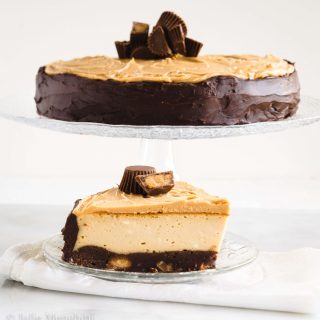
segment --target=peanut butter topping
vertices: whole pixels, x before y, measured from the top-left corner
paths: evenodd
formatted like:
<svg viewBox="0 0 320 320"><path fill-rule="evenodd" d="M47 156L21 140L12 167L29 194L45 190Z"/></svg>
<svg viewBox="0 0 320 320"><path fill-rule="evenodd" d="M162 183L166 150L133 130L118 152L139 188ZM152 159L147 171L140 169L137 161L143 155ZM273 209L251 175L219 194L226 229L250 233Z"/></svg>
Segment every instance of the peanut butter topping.
<svg viewBox="0 0 320 320"><path fill-rule="evenodd" d="M226 199L213 196L200 189L196 188L191 185L184 182L176 182L175 186L167 193L152 197L143 197L142 195L130 194L126 194L117 188L113 188L82 199L73 211L75 215L79 216L87 214L115 214L113 213L125 214L129 213L136 214L165 213L207 213L224 214L228 215L229 211L229 205Z"/></svg>
<svg viewBox="0 0 320 320"><path fill-rule="evenodd" d="M104 56L88 57L81 58L68 61L58 61L46 66L45 70L47 74L54 75L67 73L91 79L102 80L112 80L124 82L152 81L157 82L180 82L197 83L208 79L215 76L232 76L247 80L271 77L285 76L293 73L295 69L293 65L278 57L271 55L262 56L250 55L234 55L230 56L214 55L210 55L194 58L190 58L179 55L173 56L175 57L158 60L119 59Z"/></svg>

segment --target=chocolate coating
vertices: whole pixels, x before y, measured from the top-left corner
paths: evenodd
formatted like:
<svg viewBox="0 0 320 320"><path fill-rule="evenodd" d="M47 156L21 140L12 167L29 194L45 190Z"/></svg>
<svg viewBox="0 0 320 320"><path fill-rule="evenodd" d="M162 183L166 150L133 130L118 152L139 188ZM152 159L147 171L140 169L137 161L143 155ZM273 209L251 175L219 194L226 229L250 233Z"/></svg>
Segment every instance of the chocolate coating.
<svg viewBox="0 0 320 320"><path fill-rule="evenodd" d="M145 81L137 82L122 82L111 80L94 80L70 74L47 75L43 66L37 74L35 99L38 113L49 118L68 121L93 122L111 124L146 125L230 125L281 120L293 115L297 110L300 97L300 90L298 77L296 71L287 76L266 78L253 80L245 80L231 76L216 76L198 83L174 83Z"/></svg>
<svg viewBox="0 0 320 320"><path fill-rule="evenodd" d="M64 246L62 250L63 254L63 259L67 261L71 259L72 253L74 247L76 242L79 229L77 222L77 216L72 213L70 213L66 221L65 227L62 230L63 237L64 241ZM77 201L75 205L76 207L77 203Z"/></svg>

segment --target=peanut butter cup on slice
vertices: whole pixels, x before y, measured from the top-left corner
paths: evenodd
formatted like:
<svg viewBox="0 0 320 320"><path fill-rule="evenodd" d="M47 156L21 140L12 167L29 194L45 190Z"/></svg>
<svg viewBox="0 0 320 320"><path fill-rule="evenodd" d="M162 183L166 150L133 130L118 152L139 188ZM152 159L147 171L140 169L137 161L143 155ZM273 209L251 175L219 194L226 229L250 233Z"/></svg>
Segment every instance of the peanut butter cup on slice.
<svg viewBox="0 0 320 320"><path fill-rule="evenodd" d="M128 194L130 194L130 193L143 195L146 194L146 193L136 181L135 177L139 175L145 175L155 173L155 169L154 167L146 166L129 166L125 168L122 179L119 186L119 189L124 192Z"/></svg>

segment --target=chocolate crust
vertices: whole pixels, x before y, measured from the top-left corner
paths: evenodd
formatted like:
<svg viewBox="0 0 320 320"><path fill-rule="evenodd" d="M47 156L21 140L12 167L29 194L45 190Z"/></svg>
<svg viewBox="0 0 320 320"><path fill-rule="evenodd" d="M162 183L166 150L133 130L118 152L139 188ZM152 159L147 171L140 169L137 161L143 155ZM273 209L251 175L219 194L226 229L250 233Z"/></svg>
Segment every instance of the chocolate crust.
<svg viewBox="0 0 320 320"><path fill-rule="evenodd" d="M245 80L234 77L221 76L213 77L199 83L173 83L144 81L140 82L120 82L112 80L94 80L70 74L47 75L44 67L40 67L36 80L36 94L35 98L38 114L58 120L115 124L142 125L230 125L281 120L293 115L297 110L300 97L300 90L298 77L296 71L287 76L250 80Z"/></svg>
<svg viewBox="0 0 320 320"><path fill-rule="evenodd" d="M75 203L73 208L71 212L67 218L65 226L62 230L63 238L64 242L64 246L62 250L63 254L62 258L66 261L70 260L71 256L72 256L72 252L76 242L79 229L77 222L77 217L72 213L73 209L77 206L80 201L80 199L78 199Z"/></svg>
<svg viewBox="0 0 320 320"><path fill-rule="evenodd" d="M209 269L215 268L216 252L210 251L190 251L186 250L182 251L142 253L119 254L108 251L104 248L93 246L85 246L76 251L72 252L70 259L63 259L69 262L88 267L102 269L108 269L121 271L140 272L182 272Z"/></svg>

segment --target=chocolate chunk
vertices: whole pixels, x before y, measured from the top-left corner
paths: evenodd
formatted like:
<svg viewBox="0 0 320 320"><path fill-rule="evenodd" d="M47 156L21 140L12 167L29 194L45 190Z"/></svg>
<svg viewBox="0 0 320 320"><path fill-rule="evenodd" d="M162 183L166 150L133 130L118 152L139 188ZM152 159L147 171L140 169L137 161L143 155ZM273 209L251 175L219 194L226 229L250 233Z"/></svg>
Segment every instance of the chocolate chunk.
<svg viewBox="0 0 320 320"><path fill-rule="evenodd" d="M168 32L168 36L170 41L170 45L174 53L178 53L184 55L186 55L185 36L182 24L179 24Z"/></svg>
<svg viewBox="0 0 320 320"><path fill-rule="evenodd" d="M149 25L145 23L137 22L133 22L133 24L130 36L130 43L132 48L134 48L142 46L146 46L147 44L149 29Z"/></svg>
<svg viewBox="0 0 320 320"><path fill-rule="evenodd" d="M187 50L186 56L189 57L197 57L203 45L203 44L195 40L189 38L185 38L186 52Z"/></svg>
<svg viewBox="0 0 320 320"><path fill-rule="evenodd" d="M130 36L130 42L132 49L143 46L146 46L147 44L148 38L148 34L139 33L135 34L131 33Z"/></svg>
<svg viewBox="0 0 320 320"><path fill-rule="evenodd" d="M139 34L144 33L148 34L149 30L149 25L145 23L139 22L133 22L133 24L132 28L131 33L135 34Z"/></svg>
<svg viewBox="0 0 320 320"><path fill-rule="evenodd" d="M130 57L132 58L148 60L153 59L158 59L159 57L155 55L150 51L148 47L144 46L140 46L140 47L135 48L131 53Z"/></svg>
<svg viewBox="0 0 320 320"><path fill-rule="evenodd" d="M130 44L128 41L116 41L115 43L119 58L120 59L125 59L130 58L131 45Z"/></svg>
<svg viewBox="0 0 320 320"><path fill-rule="evenodd" d="M155 169L154 167L146 166L130 166L125 168L123 176L120 184L119 187L120 190L128 194L132 193L134 194L138 194L145 195L146 193L136 181L135 178L138 175L146 175L150 174L155 173Z"/></svg>
<svg viewBox="0 0 320 320"><path fill-rule="evenodd" d="M167 11L166 11L162 13L156 25L156 26L160 26L164 28L165 30L169 31L178 25L181 25L184 33L186 36L187 32L187 28L185 23L182 18L175 14L175 13Z"/></svg>
<svg viewBox="0 0 320 320"><path fill-rule="evenodd" d="M119 58L121 59L132 58L148 60L149 59L161 59L170 57L174 54L180 54L189 57L196 57L202 47L201 43L189 38L186 38L187 30L186 24L181 17L170 11L164 11L161 15L156 25L149 36L149 25L141 22L133 22L132 28L130 36L130 41L119 41L115 42Z"/></svg>
<svg viewBox="0 0 320 320"><path fill-rule="evenodd" d="M152 53L162 57L168 57L172 55L172 52L167 42L166 38L165 33L162 27L158 26L156 26L153 30L149 37L148 42L148 47Z"/></svg>
<svg viewBox="0 0 320 320"><path fill-rule="evenodd" d="M147 194L151 196L154 196L167 193L168 192L172 189L174 185L174 180L173 173L172 171L168 171L166 172L156 173L141 175L137 175L135 178L136 181Z"/></svg>

